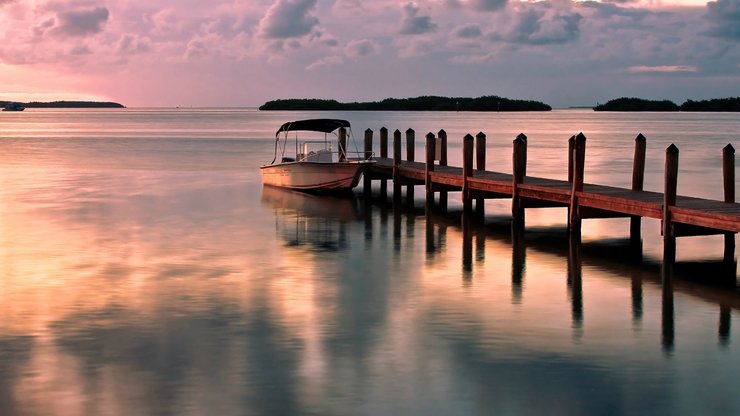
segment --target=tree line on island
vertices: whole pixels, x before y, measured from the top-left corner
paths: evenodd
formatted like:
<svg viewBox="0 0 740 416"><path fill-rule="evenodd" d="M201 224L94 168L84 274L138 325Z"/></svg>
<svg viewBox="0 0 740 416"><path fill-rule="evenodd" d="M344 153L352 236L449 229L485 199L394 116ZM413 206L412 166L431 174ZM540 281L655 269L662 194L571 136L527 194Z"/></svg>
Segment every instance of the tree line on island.
<svg viewBox="0 0 740 416"><path fill-rule="evenodd" d="M260 110L303 111L479 111L483 112L532 111L550 111L553 107L538 101L512 99L496 96L485 96L474 98L430 96L421 96L412 98L388 98L380 101L343 103L332 99L280 99L269 101L259 107ZM740 112L740 97L722 98L698 101L688 100L680 105L668 100L652 100L621 97L593 107L593 111L629 111L633 112L648 111L675 111L696 112L700 111L715 112Z"/></svg>
<svg viewBox="0 0 740 416"><path fill-rule="evenodd" d="M302 111L309 110L332 111L548 111L552 109L549 105L536 101L511 99L495 96L485 96L474 98L430 96L422 96L411 98L388 98L381 101L343 103L330 99L281 99L270 101L259 107L260 110L285 110Z"/></svg>
<svg viewBox="0 0 740 416"><path fill-rule="evenodd" d="M630 111L634 112L647 111L673 112L677 111L692 112L740 112L740 97L714 99L697 101L691 100L687 100L683 104L679 105L669 100L650 100L635 98L630 98L622 97L594 107L594 111Z"/></svg>
<svg viewBox="0 0 740 416"><path fill-rule="evenodd" d="M111 102L81 101L63 101L41 102L34 101L25 103L21 102L7 101L0 101L0 107L5 107L11 104L19 104L26 108L126 108L122 104Z"/></svg>

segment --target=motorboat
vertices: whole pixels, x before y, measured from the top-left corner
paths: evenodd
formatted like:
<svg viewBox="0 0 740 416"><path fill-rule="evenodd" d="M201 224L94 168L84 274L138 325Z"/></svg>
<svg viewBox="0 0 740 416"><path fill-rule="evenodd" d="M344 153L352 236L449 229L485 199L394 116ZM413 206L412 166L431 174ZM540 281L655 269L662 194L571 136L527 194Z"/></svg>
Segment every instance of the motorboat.
<svg viewBox="0 0 740 416"><path fill-rule="evenodd" d="M274 157L272 163L260 167L263 185L313 192L336 192L350 190L355 187L366 168L372 163L372 155L359 152L352 136L350 123L346 120L334 119L308 119L284 123L276 132ZM323 137L299 138L299 131L302 135L315 136L323 133ZM348 151L348 143L356 148L354 152ZM294 147L294 151L288 152L288 147Z"/></svg>
<svg viewBox="0 0 740 416"><path fill-rule="evenodd" d="M25 107L20 103L14 102L15 103L10 103L5 106L2 110L3 111L24 111Z"/></svg>

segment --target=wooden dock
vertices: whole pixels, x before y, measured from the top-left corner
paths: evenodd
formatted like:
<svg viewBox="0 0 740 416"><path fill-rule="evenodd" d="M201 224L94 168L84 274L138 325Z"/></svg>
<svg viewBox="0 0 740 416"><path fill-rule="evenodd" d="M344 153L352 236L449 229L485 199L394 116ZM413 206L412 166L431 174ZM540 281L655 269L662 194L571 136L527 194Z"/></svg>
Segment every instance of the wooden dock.
<svg viewBox="0 0 740 416"><path fill-rule="evenodd" d="M425 186L427 206L435 206L435 193L439 194L439 207L446 211L448 192L461 192L464 212L472 212L475 200L475 212L482 216L484 199L510 199L513 223L524 228L526 208L568 207L567 225L570 232L580 237L582 219L631 217L630 239L637 244L641 239L641 217L661 219L664 244L664 259L675 261L675 237L701 235L725 235L724 260L729 263L735 264L735 233L740 232L740 204L735 202L735 150L729 143L722 151L724 201L720 201L677 195L679 149L674 144L666 148L664 193L643 190L645 163L646 139L640 133L635 140L632 185L630 189L594 184L584 183L584 171L586 151L586 136L580 134L569 139L568 180L558 180L527 175L527 137L522 133L513 140L511 173L486 171L486 135L480 132L476 137L468 134L463 139L463 167L447 166L447 136L444 130L426 135L425 162L415 161L415 132L410 129L405 132L406 159L402 159L402 134L397 129L392 135L392 157L388 155L388 129L380 129L380 151L373 165L364 176L365 195L370 196L372 180L381 180L380 196L387 196L387 181L392 181L394 202L401 202L402 187L407 186L406 197L413 201L413 186ZM365 133L364 148L366 157L373 155L373 131L368 129Z"/></svg>

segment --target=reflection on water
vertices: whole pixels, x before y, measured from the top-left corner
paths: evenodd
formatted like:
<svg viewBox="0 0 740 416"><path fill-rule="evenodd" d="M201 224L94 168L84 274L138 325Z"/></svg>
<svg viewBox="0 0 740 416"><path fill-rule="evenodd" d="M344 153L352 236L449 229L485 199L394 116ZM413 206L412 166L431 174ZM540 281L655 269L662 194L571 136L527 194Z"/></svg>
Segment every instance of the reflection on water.
<svg viewBox="0 0 740 416"><path fill-rule="evenodd" d="M585 232L583 245L569 239L558 211L527 214L532 227L517 228L491 203L484 225L461 214L450 193L450 214L425 213L419 206L395 208L379 201L309 195L261 187L257 168L271 150L269 139L238 140L234 129L228 128L229 139L199 138L154 140L150 130L138 138L117 137L112 146L90 137L50 140L1 142L0 165L0 415L196 414L251 415L278 414L463 414L740 414L737 374L740 369L737 324L740 298L734 285L718 278L712 247L696 249L698 260L679 252L679 263L663 269L651 254L638 263L630 250L626 223L603 223ZM179 119L175 111L154 117Z"/></svg>
<svg viewBox="0 0 740 416"><path fill-rule="evenodd" d="M345 223L359 219L359 212L354 196L320 196L273 187L264 187L262 191L262 201L264 205L274 209L276 228L279 234L285 241L287 246L302 246L307 245L313 249L323 251L340 251L347 248L347 233Z"/></svg>

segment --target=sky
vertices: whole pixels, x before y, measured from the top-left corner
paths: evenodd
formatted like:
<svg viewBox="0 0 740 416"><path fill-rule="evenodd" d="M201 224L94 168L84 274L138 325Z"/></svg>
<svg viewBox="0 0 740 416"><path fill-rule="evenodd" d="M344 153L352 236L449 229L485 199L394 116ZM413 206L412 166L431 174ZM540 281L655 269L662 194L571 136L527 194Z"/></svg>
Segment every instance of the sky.
<svg viewBox="0 0 740 416"><path fill-rule="evenodd" d="M470 97L490 95L542 101L555 107L590 106L622 96L683 101L740 96L740 0L613 0L609 1L429 0L401 1L377 0L0 0L0 100L111 100L132 107L163 106L257 106L269 100L284 98L328 98L344 101L363 101L431 95Z"/></svg>

